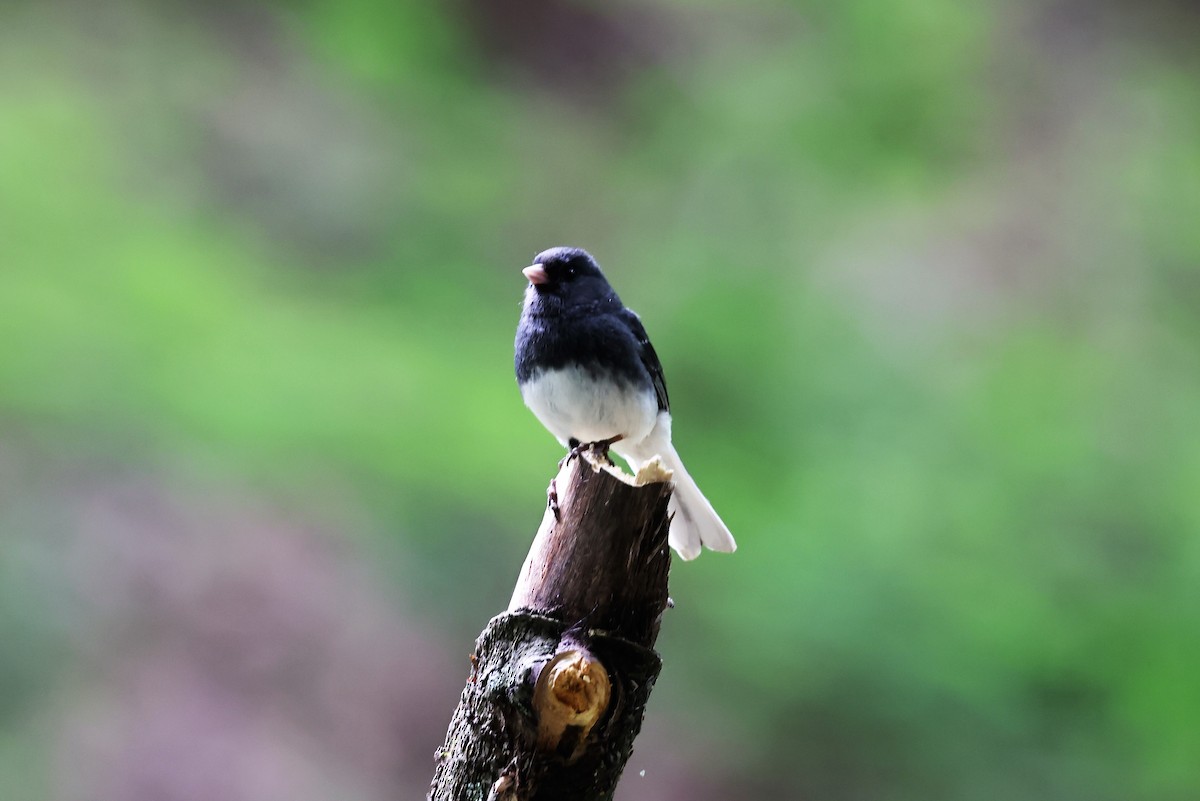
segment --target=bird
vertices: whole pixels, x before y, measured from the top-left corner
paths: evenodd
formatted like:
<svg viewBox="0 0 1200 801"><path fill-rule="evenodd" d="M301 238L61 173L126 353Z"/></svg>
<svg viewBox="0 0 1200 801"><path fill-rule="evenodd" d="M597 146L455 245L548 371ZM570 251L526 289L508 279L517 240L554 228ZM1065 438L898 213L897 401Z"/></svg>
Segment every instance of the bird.
<svg viewBox="0 0 1200 801"><path fill-rule="evenodd" d="M612 448L635 471L657 456L673 473L674 490L669 506L672 515L667 542L685 561L697 558L704 547L721 552L733 552L737 546L730 531L690 476L672 443L672 417L662 365L638 315L623 304L593 257L582 248L561 246L541 251L522 272L528 281L515 339L515 373L524 403L554 437L574 454L582 447Z"/></svg>

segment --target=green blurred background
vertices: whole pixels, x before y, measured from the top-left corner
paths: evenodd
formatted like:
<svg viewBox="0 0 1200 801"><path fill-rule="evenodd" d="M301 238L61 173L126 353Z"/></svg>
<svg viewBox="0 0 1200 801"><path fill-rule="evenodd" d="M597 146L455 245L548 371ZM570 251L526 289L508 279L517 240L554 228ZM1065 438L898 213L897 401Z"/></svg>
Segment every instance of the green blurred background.
<svg viewBox="0 0 1200 801"><path fill-rule="evenodd" d="M506 604L561 450L522 405L511 373L512 338L529 257L557 243L588 247L647 324L670 379L677 446L740 542L738 554L676 564L660 647L665 665L619 799L1011 799L1193 801L1200 795L1200 13L1193 2L895 0L609 3L536 0L225 2L7 2L0 12L0 795L7 801L288 801L422 797L479 629Z"/></svg>

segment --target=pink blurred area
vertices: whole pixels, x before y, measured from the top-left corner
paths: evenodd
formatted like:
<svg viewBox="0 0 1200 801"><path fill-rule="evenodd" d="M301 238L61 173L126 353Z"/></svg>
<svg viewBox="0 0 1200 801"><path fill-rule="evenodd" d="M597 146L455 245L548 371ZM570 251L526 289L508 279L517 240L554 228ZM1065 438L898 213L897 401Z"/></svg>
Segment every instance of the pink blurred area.
<svg viewBox="0 0 1200 801"><path fill-rule="evenodd" d="M155 478L90 476L61 488L60 513L73 522L60 545L62 591L79 607L72 638L79 657L58 693L49 725L57 732L53 798L191 801L418 797L427 783L430 761L466 672L465 643L453 648L405 609L395 589L372 572L360 548L339 531L291 518L287 512L220 493L179 493Z"/></svg>

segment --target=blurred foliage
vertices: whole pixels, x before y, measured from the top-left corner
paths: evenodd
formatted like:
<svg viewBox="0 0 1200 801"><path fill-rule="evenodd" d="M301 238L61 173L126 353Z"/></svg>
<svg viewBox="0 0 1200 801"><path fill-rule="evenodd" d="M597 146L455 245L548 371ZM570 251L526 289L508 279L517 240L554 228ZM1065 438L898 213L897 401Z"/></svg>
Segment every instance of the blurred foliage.
<svg viewBox="0 0 1200 801"><path fill-rule="evenodd" d="M680 746L718 797L923 798L1188 799L1199 797L1200 536L1200 98L1195 15L1182 4L877 2L728 4L666 0L642 7L510 1L503 19L471 2L444 5L360 0L260 5L120 2L9 3L0 13L0 416L9 472L52 455L89 472L118 468L168 476L179 486L222 480L321 520L355 509L356 531L417 609L448 626L449 647L461 649L506 599L559 450L522 406L511 375L511 340L528 256L554 243L588 246L647 325L668 370L680 451L739 539L739 553L677 566L662 646L667 665L650 716L675 715ZM66 658L71 603L54 604L22 555L59 521L53 487L26 477L8 488L0 569L0 766L37 764L41 729L24 698L56 698L44 665ZM604 38L572 20L603 20Z"/></svg>

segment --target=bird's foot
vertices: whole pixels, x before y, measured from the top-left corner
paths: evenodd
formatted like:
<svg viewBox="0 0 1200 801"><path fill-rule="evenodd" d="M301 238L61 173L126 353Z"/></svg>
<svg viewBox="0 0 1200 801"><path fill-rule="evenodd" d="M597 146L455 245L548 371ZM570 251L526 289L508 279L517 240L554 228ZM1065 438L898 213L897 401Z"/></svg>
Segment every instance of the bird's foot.
<svg viewBox="0 0 1200 801"><path fill-rule="evenodd" d="M615 462L613 461L609 452L610 447L615 443L623 439L623 435L619 434L611 438L587 444L584 448L599 456L611 466L615 466Z"/></svg>
<svg viewBox="0 0 1200 801"><path fill-rule="evenodd" d="M588 447L580 443L577 439L571 438L568 443L569 450L567 454L559 461L558 466L560 470L573 459L579 458Z"/></svg>
<svg viewBox="0 0 1200 801"><path fill-rule="evenodd" d="M580 458L585 452L601 458L611 466L616 466L609 453L610 446L623 439L625 435L619 434L611 438L587 443L582 443L573 438L569 440L569 450L567 454L559 463L560 469L573 459Z"/></svg>

